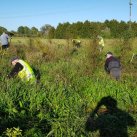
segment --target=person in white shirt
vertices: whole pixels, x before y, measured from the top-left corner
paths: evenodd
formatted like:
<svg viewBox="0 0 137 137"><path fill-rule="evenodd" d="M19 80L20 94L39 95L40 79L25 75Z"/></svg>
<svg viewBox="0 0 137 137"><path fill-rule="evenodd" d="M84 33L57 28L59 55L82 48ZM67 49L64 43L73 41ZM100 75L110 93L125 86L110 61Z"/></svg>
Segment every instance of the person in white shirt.
<svg viewBox="0 0 137 137"><path fill-rule="evenodd" d="M4 31L3 33L0 37L0 41L2 46L2 51L4 49L8 49L9 45L9 43L10 37L8 35L8 33L7 35Z"/></svg>

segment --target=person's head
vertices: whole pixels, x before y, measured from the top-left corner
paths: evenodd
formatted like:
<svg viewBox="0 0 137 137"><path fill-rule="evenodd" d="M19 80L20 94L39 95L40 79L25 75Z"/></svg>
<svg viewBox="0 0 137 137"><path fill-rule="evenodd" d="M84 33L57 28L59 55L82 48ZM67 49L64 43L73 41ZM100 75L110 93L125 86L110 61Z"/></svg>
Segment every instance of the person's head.
<svg viewBox="0 0 137 137"><path fill-rule="evenodd" d="M110 96L105 96L107 97L103 97L100 101L99 103L101 107L101 105L107 106L105 107L108 109L113 109L117 108L117 101L113 98Z"/></svg>
<svg viewBox="0 0 137 137"><path fill-rule="evenodd" d="M19 59L18 57L15 57L11 59L11 63L14 67L15 66Z"/></svg>
<svg viewBox="0 0 137 137"><path fill-rule="evenodd" d="M113 53L111 52L107 52L106 57L107 58L111 57L112 55L113 57Z"/></svg>

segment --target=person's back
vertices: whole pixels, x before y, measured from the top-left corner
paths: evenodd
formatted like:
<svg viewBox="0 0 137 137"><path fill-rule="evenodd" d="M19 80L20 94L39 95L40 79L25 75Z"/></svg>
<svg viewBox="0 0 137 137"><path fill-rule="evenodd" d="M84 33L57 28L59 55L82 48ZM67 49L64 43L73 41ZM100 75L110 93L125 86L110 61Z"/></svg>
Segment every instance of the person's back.
<svg viewBox="0 0 137 137"><path fill-rule="evenodd" d="M35 81L35 77L34 73L32 69L28 63L20 59L19 58L18 63L20 63L23 67L23 68L18 74L19 77L24 80L28 81L33 80L31 81Z"/></svg>
<svg viewBox="0 0 137 137"><path fill-rule="evenodd" d="M117 80L120 79L121 71L121 65L119 60L115 57L113 55L111 52L109 52L105 55L107 56L106 59L104 67L105 67L105 71L108 73Z"/></svg>
<svg viewBox="0 0 137 137"><path fill-rule="evenodd" d="M9 34L6 34L4 31L3 33L0 37L1 45L2 45L2 49L4 49L8 48L9 44L9 38L11 38L7 35Z"/></svg>
<svg viewBox="0 0 137 137"><path fill-rule="evenodd" d="M8 43L9 36L5 33L4 32L1 36L1 41L2 45L7 45Z"/></svg>
<svg viewBox="0 0 137 137"><path fill-rule="evenodd" d="M102 37L101 37L99 41L99 45L103 47L104 47L104 41Z"/></svg>
<svg viewBox="0 0 137 137"><path fill-rule="evenodd" d="M14 58L13 58L11 62L12 62L12 64L14 67L10 73L9 73L8 77L11 78L17 75L22 81L27 81L33 83L31 82L36 82L36 78L33 70L28 63L23 60L19 59L16 57Z"/></svg>
<svg viewBox="0 0 137 137"><path fill-rule="evenodd" d="M98 42L98 47L100 51L101 53L105 45L104 42L103 38L101 36L97 36Z"/></svg>

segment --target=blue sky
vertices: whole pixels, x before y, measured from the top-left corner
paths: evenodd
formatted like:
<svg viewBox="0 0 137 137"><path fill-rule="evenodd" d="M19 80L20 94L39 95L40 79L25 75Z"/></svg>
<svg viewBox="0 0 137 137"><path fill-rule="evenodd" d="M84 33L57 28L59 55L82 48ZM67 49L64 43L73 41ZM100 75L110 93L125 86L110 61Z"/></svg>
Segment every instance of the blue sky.
<svg viewBox="0 0 137 137"><path fill-rule="evenodd" d="M31 28L33 26L39 29L45 24L49 24L55 27L60 23L68 22L73 23L73 22L89 20L90 21L97 21L104 22L107 18L108 20L115 19L119 21L123 20L127 22L129 19L129 0L2 0L4 1L0 1L1 8L0 9L0 26L7 28L9 31L12 30L17 30L19 26L27 26ZM132 21L137 21L137 2L136 0L132 0L133 5L132 8Z"/></svg>

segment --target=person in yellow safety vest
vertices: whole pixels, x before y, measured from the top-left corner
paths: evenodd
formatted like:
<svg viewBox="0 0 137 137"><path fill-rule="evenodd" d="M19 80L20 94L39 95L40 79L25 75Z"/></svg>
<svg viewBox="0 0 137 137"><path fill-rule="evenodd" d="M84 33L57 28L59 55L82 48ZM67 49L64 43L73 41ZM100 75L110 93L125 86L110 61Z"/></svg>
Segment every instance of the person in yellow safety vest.
<svg viewBox="0 0 137 137"><path fill-rule="evenodd" d="M98 35L97 37L98 41L99 50L101 53L104 47L104 42L103 37L102 37Z"/></svg>
<svg viewBox="0 0 137 137"><path fill-rule="evenodd" d="M74 47L80 48L81 46L81 41L77 39L73 39L72 42Z"/></svg>
<svg viewBox="0 0 137 137"><path fill-rule="evenodd" d="M12 78L17 75L19 78L25 81L34 82L36 81L36 78L34 73L33 70L28 63L23 60L22 60L17 57L16 57L12 59L11 62L14 67L11 71L8 76L8 78Z"/></svg>

